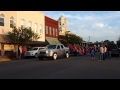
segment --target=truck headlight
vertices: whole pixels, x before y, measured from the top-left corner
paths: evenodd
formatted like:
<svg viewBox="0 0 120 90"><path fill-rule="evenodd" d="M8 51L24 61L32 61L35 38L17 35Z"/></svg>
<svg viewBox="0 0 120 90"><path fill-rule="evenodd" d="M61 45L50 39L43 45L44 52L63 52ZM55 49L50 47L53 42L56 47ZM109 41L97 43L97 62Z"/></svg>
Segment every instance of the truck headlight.
<svg viewBox="0 0 120 90"><path fill-rule="evenodd" d="M51 49L49 52L49 53L51 57L53 53Z"/></svg>
<svg viewBox="0 0 120 90"><path fill-rule="evenodd" d="M45 52L48 53L48 50Z"/></svg>

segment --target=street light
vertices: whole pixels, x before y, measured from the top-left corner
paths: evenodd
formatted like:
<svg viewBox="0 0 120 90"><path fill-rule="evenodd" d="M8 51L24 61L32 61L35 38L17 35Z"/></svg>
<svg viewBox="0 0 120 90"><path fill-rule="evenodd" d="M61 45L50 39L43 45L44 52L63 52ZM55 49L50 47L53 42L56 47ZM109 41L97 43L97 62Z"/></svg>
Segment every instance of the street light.
<svg viewBox="0 0 120 90"><path fill-rule="evenodd" d="M67 43L68 41L68 33L71 31L66 31L65 34L67 37Z"/></svg>
<svg viewBox="0 0 120 90"><path fill-rule="evenodd" d="M90 37L89 35L88 44L90 41Z"/></svg>

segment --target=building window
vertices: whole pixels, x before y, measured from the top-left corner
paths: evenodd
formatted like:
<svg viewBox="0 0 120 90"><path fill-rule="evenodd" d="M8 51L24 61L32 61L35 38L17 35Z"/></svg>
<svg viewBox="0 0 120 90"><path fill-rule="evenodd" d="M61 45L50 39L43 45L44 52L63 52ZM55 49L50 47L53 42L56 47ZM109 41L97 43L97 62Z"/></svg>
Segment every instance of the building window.
<svg viewBox="0 0 120 90"><path fill-rule="evenodd" d="M48 26L46 26L46 34L48 34Z"/></svg>
<svg viewBox="0 0 120 90"><path fill-rule="evenodd" d="M13 28L14 22L14 20L10 20L10 28Z"/></svg>
<svg viewBox="0 0 120 90"><path fill-rule="evenodd" d="M28 23L28 28L31 29L32 29L32 22L30 20Z"/></svg>
<svg viewBox="0 0 120 90"><path fill-rule="evenodd" d="M49 27L50 35L52 35L52 34L51 31L52 33L51 27Z"/></svg>
<svg viewBox="0 0 120 90"><path fill-rule="evenodd" d="M14 17L10 17L10 28L13 28L14 24Z"/></svg>
<svg viewBox="0 0 120 90"><path fill-rule="evenodd" d="M43 27L44 26L40 25L40 33L43 34Z"/></svg>
<svg viewBox="0 0 120 90"><path fill-rule="evenodd" d="M51 34L52 36L53 29L51 26Z"/></svg>
<svg viewBox="0 0 120 90"><path fill-rule="evenodd" d="M56 36L58 36L58 30L56 28Z"/></svg>
<svg viewBox="0 0 120 90"><path fill-rule="evenodd" d="M4 18L2 17L0 17L0 26L4 26Z"/></svg>
<svg viewBox="0 0 120 90"><path fill-rule="evenodd" d="M53 36L55 36L55 31L53 27Z"/></svg>
<svg viewBox="0 0 120 90"><path fill-rule="evenodd" d="M24 28L25 26L25 20L22 19L21 22L21 28Z"/></svg>
<svg viewBox="0 0 120 90"><path fill-rule="evenodd" d="M37 33L38 27L37 22L35 25L35 33Z"/></svg>
<svg viewBox="0 0 120 90"><path fill-rule="evenodd" d="M0 14L0 26L4 26L4 16L5 18L4 14Z"/></svg>

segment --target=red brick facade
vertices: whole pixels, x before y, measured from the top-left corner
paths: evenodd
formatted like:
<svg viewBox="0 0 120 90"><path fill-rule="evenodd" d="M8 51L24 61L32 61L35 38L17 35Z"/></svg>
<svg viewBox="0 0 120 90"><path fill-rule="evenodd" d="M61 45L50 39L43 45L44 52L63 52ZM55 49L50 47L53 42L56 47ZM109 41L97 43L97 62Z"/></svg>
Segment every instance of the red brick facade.
<svg viewBox="0 0 120 90"><path fill-rule="evenodd" d="M45 37L49 37L58 38L59 34L59 33L58 30L59 32L58 27L58 21L55 20L46 16L45 17Z"/></svg>

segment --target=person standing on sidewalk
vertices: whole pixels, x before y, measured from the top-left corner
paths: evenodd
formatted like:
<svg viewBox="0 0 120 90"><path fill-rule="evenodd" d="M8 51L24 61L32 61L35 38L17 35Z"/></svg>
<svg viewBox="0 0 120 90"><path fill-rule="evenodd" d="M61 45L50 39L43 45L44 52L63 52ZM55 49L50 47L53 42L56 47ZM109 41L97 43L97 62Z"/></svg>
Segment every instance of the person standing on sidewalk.
<svg viewBox="0 0 120 90"><path fill-rule="evenodd" d="M18 46L18 59L20 60L21 59L22 51L22 46Z"/></svg>
<svg viewBox="0 0 120 90"><path fill-rule="evenodd" d="M24 45L22 48L22 54L21 58L24 59L25 49Z"/></svg>
<svg viewBox="0 0 120 90"><path fill-rule="evenodd" d="M99 57L99 61L102 61L103 59L104 49L102 44L101 44L100 48L99 52L100 51Z"/></svg>
<svg viewBox="0 0 120 90"><path fill-rule="evenodd" d="M107 46L105 44L104 49L104 60L108 59L107 58Z"/></svg>
<svg viewBox="0 0 120 90"><path fill-rule="evenodd" d="M95 59L95 51L93 47L91 50L91 58L93 62Z"/></svg>

